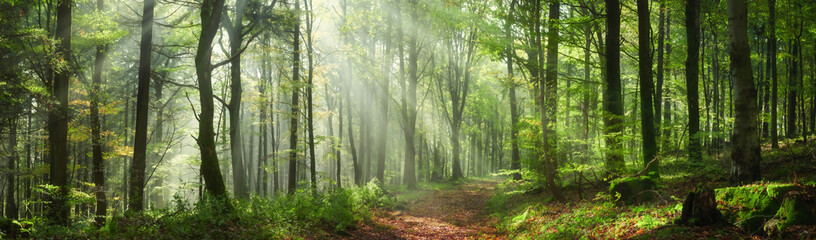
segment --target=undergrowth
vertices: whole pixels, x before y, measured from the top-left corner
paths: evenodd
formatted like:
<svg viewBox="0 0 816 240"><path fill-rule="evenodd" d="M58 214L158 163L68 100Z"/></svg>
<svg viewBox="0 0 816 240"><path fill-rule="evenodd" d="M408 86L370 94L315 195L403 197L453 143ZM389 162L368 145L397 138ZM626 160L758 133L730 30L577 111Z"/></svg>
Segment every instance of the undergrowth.
<svg viewBox="0 0 816 240"><path fill-rule="evenodd" d="M502 184L495 195L488 202L487 206L493 216L500 220L496 225L500 230L508 234L511 239L619 239L629 237L671 222L674 217L678 216L682 206L679 202L662 202L631 206L618 206L609 201L607 196L600 196L593 200L587 200L570 203L553 203L550 198L540 194L531 194L520 191L518 187L512 184Z"/></svg>
<svg viewBox="0 0 816 240"><path fill-rule="evenodd" d="M253 196L249 199L222 201L210 196L192 204L176 196L171 207L134 214L130 213L109 218L106 225L100 228L93 227L88 220L76 219L71 227L65 227L42 224L45 219L33 219L33 226L27 228L30 237L48 239L80 239L84 238L101 239L277 239L308 235L318 229L341 232L370 217L372 208L392 208L396 202L384 193L377 183L371 182L364 186L344 189L334 189L327 193L314 194L310 191L300 191L295 194L276 197L271 199Z"/></svg>

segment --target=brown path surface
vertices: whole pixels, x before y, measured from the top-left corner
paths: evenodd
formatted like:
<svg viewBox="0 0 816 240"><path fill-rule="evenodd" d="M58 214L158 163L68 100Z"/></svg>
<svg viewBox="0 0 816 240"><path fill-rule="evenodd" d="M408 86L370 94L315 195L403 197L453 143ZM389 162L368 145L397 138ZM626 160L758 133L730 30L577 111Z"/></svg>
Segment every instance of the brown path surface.
<svg viewBox="0 0 816 240"><path fill-rule="evenodd" d="M363 224L356 229L349 232L349 236L342 236L343 239L476 239L504 239L493 226L494 220L488 216L484 208L486 202L492 195L497 182L489 180L469 180L452 189L440 190L435 190L416 200L407 203L407 210L401 211L397 210L376 214L369 223Z"/></svg>

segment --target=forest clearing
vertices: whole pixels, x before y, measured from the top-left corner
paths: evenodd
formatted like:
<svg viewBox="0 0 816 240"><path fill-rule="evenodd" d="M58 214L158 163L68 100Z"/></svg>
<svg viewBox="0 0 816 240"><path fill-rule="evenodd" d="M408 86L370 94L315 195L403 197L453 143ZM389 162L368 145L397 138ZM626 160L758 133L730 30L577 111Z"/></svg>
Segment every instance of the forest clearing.
<svg viewBox="0 0 816 240"><path fill-rule="evenodd" d="M22 239L816 239L816 21L813 0L154 0L0 0L0 238Z"/></svg>

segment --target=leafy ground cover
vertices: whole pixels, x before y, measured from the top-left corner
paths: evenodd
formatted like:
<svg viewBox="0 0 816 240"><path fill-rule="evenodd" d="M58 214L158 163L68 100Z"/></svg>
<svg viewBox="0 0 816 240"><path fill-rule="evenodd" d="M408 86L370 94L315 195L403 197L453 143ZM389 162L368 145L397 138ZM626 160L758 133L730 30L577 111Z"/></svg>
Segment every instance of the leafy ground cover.
<svg viewBox="0 0 816 240"><path fill-rule="evenodd" d="M27 233L17 237L29 237L39 239L277 239L300 238L311 234L316 229L330 229L334 231L343 231L372 216L372 209L394 207L393 198L387 196L376 183L372 182L364 186L346 189L336 189L328 193L316 194L309 192L301 192L291 195L284 195L270 199L256 197L246 200L234 200L227 204L222 201L207 198L192 205L182 199L176 199L172 207L146 212L136 215L117 216L110 220L107 225L101 228L91 227L91 219L75 222L72 227L61 227L45 224L38 219L24 220L32 225L26 228Z"/></svg>
<svg viewBox="0 0 816 240"><path fill-rule="evenodd" d="M576 188L568 185L566 193L568 198L567 203L557 203L544 191L535 191L533 181L507 181L498 185L496 193L488 202L487 206L492 215L497 219L497 228L511 239L806 239L811 234L815 232L816 226L794 226L772 236L761 233L748 233L735 226L688 227L672 224L682 211L682 199L689 190L704 185L714 188L731 186L727 179L727 174L729 156L725 153L711 152L712 157L697 166L687 163L682 156L663 156L663 174L657 190L658 196L656 200L640 204L626 205L613 203L614 196L607 194L608 186L599 181L586 184L581 195L594 197L580 198ZM816 140L806 144L802 142L788 142L779 150L763 149L763 176L767 181L757 184L780 183L795 183L813 186L816 182Z"/></svg>

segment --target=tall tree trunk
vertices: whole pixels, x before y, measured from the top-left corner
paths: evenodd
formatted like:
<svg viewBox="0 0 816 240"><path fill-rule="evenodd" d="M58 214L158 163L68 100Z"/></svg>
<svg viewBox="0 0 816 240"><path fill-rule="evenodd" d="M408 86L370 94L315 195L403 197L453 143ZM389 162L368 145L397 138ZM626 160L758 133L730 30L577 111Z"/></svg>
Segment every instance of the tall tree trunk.
<svg viewBox="0 0 816 240"><path fill-rule="evenodd" d="M297 187L297 140L298 130L299 108L299 89L298 82L300 79L300 24L299 15L296 16L295 24L293 30L293 67L292 88L290 120L290 137L289 142L290 150L289 157L288 188L288 194L294 194ZM296 14L299 10L299 1L296 0L294 5Z"/></svg>
<svg viewBox="0 0 816 240"><path fill-rule="evenodd" d="M353 112L350 90L351 86L350 79L346 79L349 81L345 87L346 98L347 108L348 128L349 142L350 152L352 156L352 165L354 176L354 183L359 186L362 182L362 172L359 165L357 155L357 150L355 145L353 129ZM350 71L350 68L347 68L347 71ZM347 74L348 77L352 74Z"/></svg>
<svg viewBox="0 0 816 240"><path fill-rule="evenodd" d="M730 42L731 72L734 79L736 92L735 101L735 115L732 156L731 180L735 182L748 182L760 179L760 164L761 160L759 138L757 130L757 91L754 85L750 59L750 49L747 30L747 5L745 0L728 0L728 11Z"/></svg>
<svg viewBox="0 0 816 240"><path fill-rule="evenodd" d="M653 92L652 69L651 32L649 0L637 0L638 20L639 71L640 87L640 99L641 127L643 159L644 166L651 166L645 171L659 177L659 162L648 164L655 159L657 150L654 115L653 108Z"/></svg>
<svg viewBox="0 0 816 240"><path fill-rule="evenodd" d="M18 142L17 135L19 122L18 117L14 117L10 122L9 127L9 133L10 135L8 144L10 153L8 156L8 171L6 174L6 184L5 212L5 217L9 219L18 219L18 212L17 205L15 202L16 188L16 183L15 179L18 174L16 169L18 156L17 146Z"/></svg>
<svg viewBox="0 0 816 240"><path fill-rule="evenodd" d="M797 98L799 97L797 88L799 88L797 81L799 77L799 61L797 53L798 51L798 40L792 40L789 54L791 55L789 68L790 72L787 82L787 95L786 99L787 103L786 112L786 138L791 139L796 139L798 132L797 121Z"/></svg>
<svg viewBox="0 0 816 240"><path fill-rule="evenodd" d="M670 87L666 87L665 97L662 98L663 104L665 109L661 110L663 115L662 125L663 125L662 141L662 145L661 150L668 152L671 148L671 139L674 137L670 134L673 132L672 119L672 105L670 99L672 98L669 96L672 92ZM665 59L660 61L666 66L665 62L669 62L671 58L671 52L672 48L671 39L671 11L669 8L666 12L665 45ZM671 69L670 67L669 70L670 76L673 75Z"/></svg>
<svg viewBox="0 0 816 240"><path fill-rule="evenodd" d="M103 146L101 140L101 129L99 111L99 107L101 86L102 72L104 65L106 54L106 46L102 45L97 45L92 78L92 86L90 100L90 114L92 138L93 170L92 178L95 186L94 191L96 201L95 218L95 225L100 226L105 225L105 218L107 214L107 200L105 194L105 168L103 154ZM104 11L104 0L97 0L97 11Z"/></svg>
<svg viewBox="0 0 816 240"><path fill-rule="evenodd" d="M507 66L509 91L509 96L511 119L511 162L510 169L518 171L521 170L520 155L518 137L519 131L517 126L519 120L518 105L516 93L516 85L513 66L513 58L514 54L512 28L512 18L516 2L513 0L510 5L505 17L505 41L507 41L506 50L506 57L505 61ZM522 175L518 172L512 174L513 180L521 180ZM435 156L439 154L435 150Z"/></svg>
<svg viewBox="0 0 816 240"><path fill-rule="evenodd" d="M653 100L654 114L654 128L655 141L658 142L662 141L661 131L662 127L662 110L663 90L665 71L665 66L664 62L665 58L664 53L665 40L666 36L665 32L666 18L666 7L665 0L661 0L659 7L658 39L657 50L657 60L656 83L654 90L655 92ZM659 152L660 146L655 143L655 152Z"/></svg>
<svg viewBox="0 0 816 240"><path fill-rule="evenodd" d="M67 205L67 201L69 189L68 185L67 170L68 160L69 156L67 135L69 118L68 94L71 71L67 69L62 69L55 72L52 90L52 95L55 97L56 103L48 113L48 135L50 168L49 183L58 187L57 194L51 197L47 217L59 225L67 226L70 222L69 209ZM57 53L63 58L65 62L71 62L71 30L72 9L73 1L69 0L60 0L57 7L56 32L55 38L62 39L57 47Z"/></svg>
<svg viewBox="0 0 816 240"><path fill-rule="evenodd" d="M243 150L243 140L241 128L241 116L242 94L243 92L241 74L241 46L243 42L243 25L242 21L245 10L247 4L246 0L237 0L234 15L234 20L227 24L228 35L230 40L230 54L232 58L230 61L230 72L231 84L230 82L231 98L228 107L230 116L229 123L230 146L234 192L235 198L248 198L248 190L242 148ZM250 146L250 153L252 144Z"/></svg>
<svg viewBox="0 0 816 240"><path fill-rule="evenodd" d="M227 196L226 188L219 164L216 148L213 124L214 106L213 100L211 59L212 51L212 42L219 28L224 5L224 0L203 0L201 7L201 31L196 53L195 62L196 71L199 88L201 111L199 115L199 137L197 140L201 154L201 166L200 170L207 192L222 200L226 200Z"/></svg>
<svg viewBox="0 0 816 240"><path fill-rule="evenodd" d="M339 93L337 99L336 98L338 109L338 142L334 145L334 150L336 165L336 184L337 188L342 188L342 180L341 182L342 176L341 152L343 141L343 106L342 93Z"/></svg>
<svg viewBox="0 0 816 240"><path fill-rule="evenodd" d="M687 97L689 120L688 126L689 132L689 158L695 163L699 163L702 159L700 139L698 135L699 129L699 108L698 85L700 37L700 0L688 0L686 4L686 28L687 42L686 77Z"/></svg>
<svg viewBox="0 0 816 240"><path fill-rule="evenodd" d="M623 157L623 150L620 136L623 130L623 103L620 73L620 5L619 0L605 0L607 8L607 18L606 27L607 33L605 47L606 45L606 86L604 90L604 99L603 103L604 113L604 122L606 137L607 152L606 161L606 170L612 174L621 175L625 169L625 163Z"/></svg>
<svg viewBox="0 0 816 240"><path fill-rule="evenodd" d="M409 51L408 55L408 66L407 91L404 96L406 100L403 105L403 116L405 120L404 130L405 144L404 182L411 191L417 188L415 166L415 140L414 142L417 114L417 109L416 92L419 78L418 73L418 66L419 46L417 42L419 37L418 34L418 26L411 27L408 42ZM410 16L412 22L418 23L418 10L419 6L417 0L409 0L411 8ZM454 176L461 176L461 168L458 166L454 166ZM458 147L454 145L454 151L459 151ZM452 135L457 134L458 136L458 131L452 131ZM459 164L457 160L453 160L455 165Z"/></svg>
<svg viewBox="0 0 816 240"><path fill-rule="evenodd" d="M558 148L556 127L557 123L557 115L558 97L557 93L558 83L558 46L560 41L559 34L560 3L558 0L550 1L549 9L547 58L545 78L541 85L542 95L543 101L540 101L541 115L542 124L544 128L543 134L544 158L545 173L547 184L551 192L557 201L562 202L566 200L560 191L560 186L556 185L555 180L557 169Z"/></svg>
<svg viewBox="0 0 816 240"><path fill-rule="evenodd" d="M311 4L311 0L304 0L307 31L306 30L307 46L308 72L307 73L307 119L308 127L307 125L310 163L311 187L313 191L317 191L317 180L316 163L314 133L313 104L313 91L314 87L313 80L314 64L313 57L314 51L312 37L312 30L313 20Z"/></svg>
<svg viewBox="0 0 816 240"><path fill-rule="evenodd" d="M776 57L777 50L776 27L776 19L775 15L776 13L775 6L776 0L768 0L769 10L769 57L770 61L769 63L771 70L770 74L771 74L772 87L771 92L771 124L770 131L772 148L777 149L779 148L778 139L778 128L777 130L778 123L777 108L778 104L777 63L777 55Z"/></svg>
<svg viewBox="0 0 816 240"><path fill-rule="evenodd" d="M142 23L142 33L140 50L139 77L136 110L136 125L134 141L134 147L133 162L130 171L130 196L129 211L139 212L143 210L143 199L146 162L148 113L150 86L151 67L153 14L155 4L154 0L145 0Z"/></svg>

